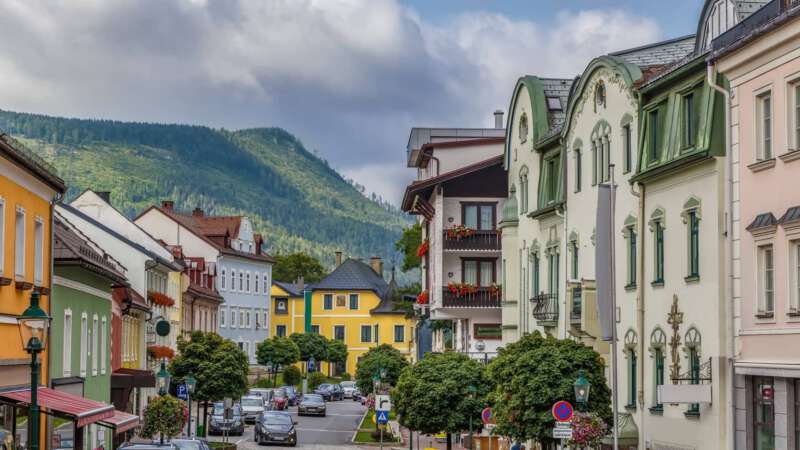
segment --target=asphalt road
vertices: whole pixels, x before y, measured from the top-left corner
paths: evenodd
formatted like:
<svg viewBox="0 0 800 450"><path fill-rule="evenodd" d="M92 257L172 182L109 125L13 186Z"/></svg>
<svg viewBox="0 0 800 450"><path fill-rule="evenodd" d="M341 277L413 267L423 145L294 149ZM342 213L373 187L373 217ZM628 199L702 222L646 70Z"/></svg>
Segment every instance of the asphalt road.
<svg viewBox="0 0 800 450"><path fill-rule="evenodd" d="M340 448L351 445L351 440L362 416L366 410L359 402L355 402L349 399L345 400L327 403L327 413L325 417L309 416L297 417L297 407L291 407L290 411L295 421L300 422L296 426L298 437L298 448L303 448L319 450ZM237 443L238 449L264 449L269 447L260 447L254 442L253 432L254 428L252 424L247 424L243 436L230 437L229 441ZM219 436L210 436L208 440L219 441L223 439ZM281 448L278 444L270 447Z"/></svg>

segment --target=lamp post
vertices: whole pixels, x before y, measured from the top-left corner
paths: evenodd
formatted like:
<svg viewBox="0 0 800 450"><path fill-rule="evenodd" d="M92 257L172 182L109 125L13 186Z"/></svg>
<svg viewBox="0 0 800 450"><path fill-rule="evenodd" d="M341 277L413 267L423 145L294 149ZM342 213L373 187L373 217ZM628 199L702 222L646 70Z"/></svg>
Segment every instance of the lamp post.
<svg viewBox="0 0 800 450"><path fill-rule="evenodd" d="M40 364L37 357L39 353L45 350L46 344L47 332L51 319L39 305L40 294L37 290L31 294L29 307L18 317L19 330L23 347L31 356L31 388L28 430L29 450L39 450L39 420L38 391Z"/></svg>
<svg viewBox="0 0 800 450"><path fill-rule="evenodd" d="M591 385L589 381L584 377L584 371L579 369L579 374L578 378L573 385L575 394L576 402L580 411L586 412L588 403L590 389Z"/></svg>
<svg viewBox="0 0 800 450"><path fill-rule="evenodd" d="M171 378L171 374L169 372L166 368L165 360L162 360L161 364L160 369L156 376L157 380L157 384L159 391L159 395L162 396L166 395L169 391Z"/></svg>
<svg viewBox="0 0 800 450"><path fill-rule="evenodd" d="M472 423L473 417L470 411L469 418L469 449L472 450L474 449L473 436L473 427ZM473 385L469 385L467 389L468 394L470 399L473 401L477 392L477 388ZM472 406L470 403L470 407Z"/></svg>
<svg viewBox="0 0 800 450"><path fill-rule="evenodd" d="M188 434L190 438L194 438L194 428L192 425L192 407L191 398L195 391L197 383L198 382L191 371L185 378L185 383L187 390L187 399L189 415L189 432Z"/></svg>

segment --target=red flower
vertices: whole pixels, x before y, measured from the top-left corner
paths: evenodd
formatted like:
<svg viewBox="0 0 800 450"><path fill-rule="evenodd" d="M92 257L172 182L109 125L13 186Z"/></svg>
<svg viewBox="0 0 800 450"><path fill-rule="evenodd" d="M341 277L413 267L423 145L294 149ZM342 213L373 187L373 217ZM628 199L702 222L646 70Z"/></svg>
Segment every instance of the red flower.
<svg viewBox="0 0 800 450"><path fill-rule="evenodd" d="M429 248L429 240L425 239L419 246L416 253L419 258L423 257L428 252Z"/></svg>
<svg viewBox="0 0 800 450"><path fill-rule="evenodd" d="M152 359L162 359L164 358L171 359L176 355L173 349L167 346L157 345L153 345L148 347L148 353Z"/></svg>
<svg viewBox="0 0 800 450"><path fill-rule="evenodd" d="M424 291L417 296L417 301L416 299L417 304L424 305L429 303L429 300L428 293Z"/></svg>
<svg viewBox="0 0 800 450"><path fill-rule="evenodd" d="M152 303L163 306L169 307L174 306L175 302L172 298L162 293L154 291L148 291L148 300Z"/></svg>

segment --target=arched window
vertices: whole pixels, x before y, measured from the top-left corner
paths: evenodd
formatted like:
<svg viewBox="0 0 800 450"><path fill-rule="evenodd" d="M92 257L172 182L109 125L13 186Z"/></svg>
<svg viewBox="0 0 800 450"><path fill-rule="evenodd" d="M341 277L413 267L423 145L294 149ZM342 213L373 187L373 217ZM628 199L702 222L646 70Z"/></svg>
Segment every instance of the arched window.
<svg viewBox="0 0 800 450"><path fill-rule="evenodd" d="M521 143L525 143L527 141L529 129L527 113L523 112L520 117L518 128L518 133L519 139Z"/></svg>
<svg viewBox="0 0 800 450"><path fill-rule="evenodd" d="M653 234L653 246L654 267L652 284L655 286L664 286L664 271L665 247L664 242L665 220L666 215L663 208L658 207L652 212L650 219L650 229Z"/></svg>
<svg viewBox="0 0 800 450"><path fill-rule="evenodd" d="M625 335L624 340L625 354L628 360L627 365L628 389L628 400L626 406L625 404L626 409L636 409L637 397L637 360L636 347L638 343L636 332L633 330L628 330Z"/></svg>
<svg viewBox="0 0 800 450"><path fill-rule="evenodd" d="M685 339L685 352L687 357L689 368L689 376L691 384L700 384L701 372L701 333L693 326L686 332ZM699 408L699 404L691 404L685 414L689 416L698 416L700 412Z"/></svg>
<svg viewBox="0 0 800 450"><path fill-rule="evenodd" d="M665 384L665 358L666 342L667 338L665 333L660 327L656 327L651 334L650 341L650 352L653 359L653 390L652 394L653 398L650 411L655 412L659 412L663 410L663 405L658 402L658 386Z"/></svg>
<svg viewBox="0 0 800 450"><path fill-rule="evenodd" d="M231 270L231 281L230 286L232 291L236 291L236 274L235 270Z"/></svg>
<svg viewBox="0 0 800 450"><path fill-rule="evenodd" d="M529 197L528 178L528 174L529 172L527 167L523 166L520 170L519 178L520 190L520 212L524 213L528 212L528 201Z"/></svg>
<svg viewBox="0 0 800 450"><path fill-rule="evenodd" d="M591 136L592 158L593 168L592 185L610 181L612 159L610 154L611 136L611 126L604 120L600 120L595 126Z"/></svg>
<svg viewBox="0 0 800 450"><path fill-rule="evenodd" d="M687 237L687 272L686 281L691 282L699 280L700 275L699 268L700 259L699 244L699 237L701 214L701 201L697 198L693 196L684 203L682 215L683 220L686 225Z"/></svg>
<svg viewBox="0 0 800 450"><path fill-rule="evenodd" d="M244 289L244 283L243 285L244 276L243 272L239 272L239 290L241 293Z"/></svg>

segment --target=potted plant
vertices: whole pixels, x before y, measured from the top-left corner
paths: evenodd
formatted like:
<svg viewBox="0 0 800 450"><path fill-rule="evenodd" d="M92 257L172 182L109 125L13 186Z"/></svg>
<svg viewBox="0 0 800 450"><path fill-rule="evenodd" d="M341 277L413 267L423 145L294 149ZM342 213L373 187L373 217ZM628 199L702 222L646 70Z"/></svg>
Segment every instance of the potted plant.
<svg viewBox="0 0 800 450"><path fill-rule="evenodd" d="M418 248L416 253L418 257L422 257L426 255L429 250L429 239L424 239L421 243Z"/></svg>
<svg viewBox="0 0 800 450"><path fill-rule="evenodd" d="M416 300L417 304L421 305L425 305L429 303L429 297L427 291L423 291L418 295Z"/></svg>

